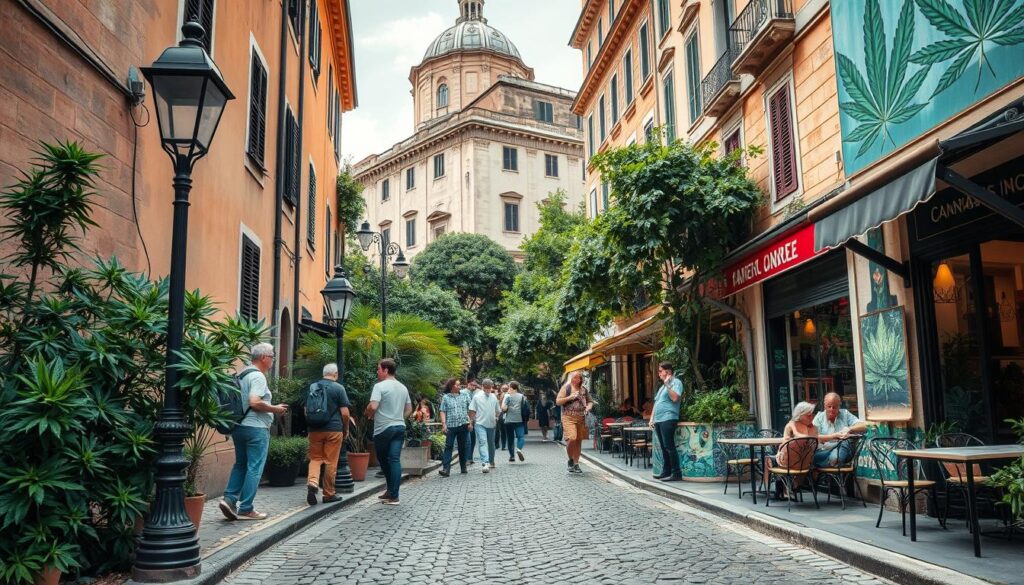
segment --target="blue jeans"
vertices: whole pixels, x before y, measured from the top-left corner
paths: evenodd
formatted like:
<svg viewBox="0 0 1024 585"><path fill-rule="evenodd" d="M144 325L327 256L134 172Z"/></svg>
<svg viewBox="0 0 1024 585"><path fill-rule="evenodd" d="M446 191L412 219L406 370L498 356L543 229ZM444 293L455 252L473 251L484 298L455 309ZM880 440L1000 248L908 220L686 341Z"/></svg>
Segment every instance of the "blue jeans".
<svg viewBox="0 0 1024 585"><path fill-rule="evenodd" d="M496 433L496 439L498 448L503 450L506 448L507 438L506 426L502 419L497 420Z"/></svg>
<svg viewBox="0 0 1024 585"><path fill-rule="evenodd" d="M835 448L830 448L820 449L815 452L813 459L813 465L816 467L834 467L840 464L847 463L851 460L852 456L850 452L849 444L844 442Z"/></svg>
<svg viewBox="0 0 1024 585"><path fill-rule="evenodd" d="M479 425L475 425L474 431L479 451L480 460L483 465L493 464L495 460L495 428L489 428Z"/></svg>
<svg viewBox="0 0 1024 585"><path fill-rule="evenodd" d="M230 504L238 503L238 513L250 513L254 508L253 503L266 460L270 437L268 428L245 426L238 426L231 435L235 451L235 462L231 470L228 482L222 498Z"/></svg>
<svg viewBox="0 0 1024 585"><path fill-rule="evenodd" d="M393 499L398 499L402 472L400 457L405 438L405 427L396 425L384 429L381 433L374 436L373 440L377 457L386 480L387 494Z"/></svg>
<svg viewBox="0 0 1024 585"><path fill-rule="evenodd" d="M465 470L470 457L470 448L468 424L464 424L457 427L447 427L445 446L442 457L442 468L447 472L450 468L453 450L456 440L458 440L460 463L460 469Z"/></svg>
<svg viewBox="0 0 1024 585"><path fill-rule="evenodd" d="M474 452L476 451L477 441L477 437L475 432L467 431L469 439L469 448L466 453L466 457L469 462L473 462ZM460 459L462 456L462 452L460 449Z"/></svg>
<svg viewBox="0 0 1024 585"><path fill-rule="evenodd" d="M507 439L507 443L510 459L514 457L516 448L522 449L525 444L525 423L505 423Z"/></svg>

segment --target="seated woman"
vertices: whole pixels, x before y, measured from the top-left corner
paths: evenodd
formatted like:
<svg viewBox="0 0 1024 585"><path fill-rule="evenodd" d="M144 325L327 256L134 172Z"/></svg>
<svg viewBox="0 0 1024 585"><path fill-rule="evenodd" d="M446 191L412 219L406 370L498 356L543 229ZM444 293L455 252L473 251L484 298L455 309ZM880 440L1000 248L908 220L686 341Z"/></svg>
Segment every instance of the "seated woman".
<svg viewBox="0 0 1024 585"><path fill-rule="evenodd" d="M791 419L784 429L783 438L787 440L806 437L817 438L819 434L818 429L814 426L813 421L815 406L806 402L800 402L794 408ZM791 444L783 443L775 456L766 457L766 468L810 467L813 455L808 451L812 448L806 443ZM798 485L803 480L804 474L793 476L793 484Z"/></svg>

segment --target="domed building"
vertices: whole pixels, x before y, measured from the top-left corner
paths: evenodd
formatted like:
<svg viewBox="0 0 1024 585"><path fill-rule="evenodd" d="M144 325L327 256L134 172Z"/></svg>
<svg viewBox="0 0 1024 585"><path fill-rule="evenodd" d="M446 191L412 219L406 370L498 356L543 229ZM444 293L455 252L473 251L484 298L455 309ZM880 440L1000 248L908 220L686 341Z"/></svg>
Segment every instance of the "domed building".
<svg viewBox="0 0 1024 585"><path fill-rule="evenodd" d="M356 177L363 185L370 225L400 245L410 258L448 231L479 233L490 236L519 258L521 241L540 227L536 204L558 189L567 192L567 205L574 209L583 200L583 135L579 118L569 110L576 92L534 81L534 70L527 66L513 41L484 18L484 0L458 0L459 15L453 25L441 33L429 44L420 63L412 67L409 78L414 105L414 134L381 154L370 156L356 164Z"/></svg>

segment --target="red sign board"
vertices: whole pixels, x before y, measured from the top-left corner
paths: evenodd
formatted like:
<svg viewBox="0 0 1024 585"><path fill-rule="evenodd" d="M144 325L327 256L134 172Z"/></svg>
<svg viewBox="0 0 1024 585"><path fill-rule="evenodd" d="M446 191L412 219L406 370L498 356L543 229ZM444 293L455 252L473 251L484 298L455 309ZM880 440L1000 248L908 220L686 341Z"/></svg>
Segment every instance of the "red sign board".
<svg viewBox="0 0 1024 585"><path fill-rule="evenodd" d="M814 241L814 224L808 224L783 234L767 245L725 268L718 292L721 298L727 297L760 282L789 270L817 256Z"/></svg>

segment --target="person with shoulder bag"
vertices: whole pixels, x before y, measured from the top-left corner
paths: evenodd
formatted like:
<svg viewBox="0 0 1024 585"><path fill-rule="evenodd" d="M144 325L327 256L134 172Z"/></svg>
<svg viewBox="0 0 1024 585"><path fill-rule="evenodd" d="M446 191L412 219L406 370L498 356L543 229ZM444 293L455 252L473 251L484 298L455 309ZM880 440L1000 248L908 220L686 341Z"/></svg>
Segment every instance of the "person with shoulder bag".
<svg viewBox="0 0 1024 585"><path fill-rule="evenodd" d="M571 375L570 380L559 392L555 402L561 409L561 416L562 428L567 445L568 471L577 474L582 473L579 463L582 450L582 443L588 436L586 417L593 407L589 397L587 388L583 384L582 372L576 371Z"/></svg>
<svg viewBox="0 0 1024 585"><path fill-rule="evenodd" d="M525 444L523 413L523 404L526 400L524 395L519 392L519 383L512 380L509 384L509 391L503 400L501 408L505 415L505 424L507 445L509 454L509 462L514 462L517 456L521 463L526 460L523 451Z"/></svg>

